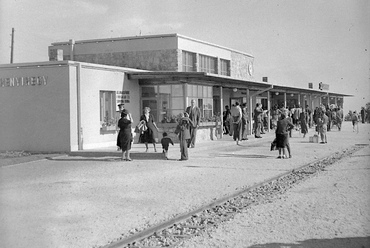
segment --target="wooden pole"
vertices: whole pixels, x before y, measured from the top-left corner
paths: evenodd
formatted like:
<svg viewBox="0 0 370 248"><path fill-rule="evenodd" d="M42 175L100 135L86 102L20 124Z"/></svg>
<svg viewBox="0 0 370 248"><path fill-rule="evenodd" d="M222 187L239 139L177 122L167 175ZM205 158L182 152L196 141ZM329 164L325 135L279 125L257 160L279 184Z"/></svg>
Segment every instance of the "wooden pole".
<svg viewBox="0 0 370 248"><path fill-rule="evenodd" d="M13 59L14 45L14 28L12 28L11 43L11 52L10 61L11 65L13 63Z"/></svg>

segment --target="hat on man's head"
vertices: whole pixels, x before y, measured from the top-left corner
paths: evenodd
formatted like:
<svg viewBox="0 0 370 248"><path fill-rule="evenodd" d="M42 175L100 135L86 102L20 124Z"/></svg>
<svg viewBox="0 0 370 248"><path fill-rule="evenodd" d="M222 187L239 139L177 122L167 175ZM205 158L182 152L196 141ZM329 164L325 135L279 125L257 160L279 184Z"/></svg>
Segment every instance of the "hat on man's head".
<svg viewBox="0 0 370 248"><path fill-rule="evenodd" d="M125 103L121 102L117 105L120 106L125 105L123 104Z"/></svg>

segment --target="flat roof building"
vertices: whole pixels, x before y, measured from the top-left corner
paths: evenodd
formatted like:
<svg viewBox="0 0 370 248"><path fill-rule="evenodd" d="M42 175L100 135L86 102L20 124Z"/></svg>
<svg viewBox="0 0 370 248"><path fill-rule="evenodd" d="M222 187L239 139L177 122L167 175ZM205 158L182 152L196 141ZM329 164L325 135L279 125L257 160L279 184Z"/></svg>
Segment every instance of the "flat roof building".
<svg viewBox="0 0 370 248"><path fill-rule="evenodd" d="M67 152L102 147L115 146L117 134L118 104L123 103L132 114L135 121L133 127L138 123L144 107L150 107L160 131L157 135L159 141L164 130L175 140L174 130L177 116L190 105L190 100L194 99L201 110L201 124L199 139L215 139L222 138L222 114L225 105L231 105L237 101L248 105L249 119L252 120L252 111L257 102L262 103L265 110L276 104L308 106L313 109L321 104L335 104L343 106L343 97L348 96L344 94L306 88L277 85L255 80L253 74L254 57L246 53L176 34L158 35L60 42L49 45L49 62L43 62L10 64L0 65L0 103L3 107L0 111L2 126L0 134L0 150L19 150L45 152ZM249 129L251 133L251 120Z"/></svg>

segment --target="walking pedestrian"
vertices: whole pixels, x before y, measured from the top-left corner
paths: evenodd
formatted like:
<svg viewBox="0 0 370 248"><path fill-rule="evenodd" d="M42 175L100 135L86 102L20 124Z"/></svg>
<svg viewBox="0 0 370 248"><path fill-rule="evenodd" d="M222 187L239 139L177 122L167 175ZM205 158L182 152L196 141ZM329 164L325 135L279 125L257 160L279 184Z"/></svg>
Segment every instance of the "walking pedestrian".
<svg viewBox="0 0 370 248"><path fill-rule="evenodd" d="M191 102L191 106L189 106L186 108L186 112L192 122L192 126L190 128L190 135L191 137L188 143L188 147L193 148L195 147L197 131L198 127L199 127L201 114L199 107L198 108L195 104L195 99L192 99Z"/></svg>
<svg viewBox="0 0 370 248"><path fill-rule="evenodd" d="M300 114L300 120L299 118L300 123L301 133L303 134L303 138L305 138L306 134L308 133L308 129L306 121L306 112L304 111L303 110Z"/></svg>
<svg viewBox="0 0 370 248"><path fill-rule="evenodd" d="M359 126L358 124L359 120L359 116L357 112L356 113L356 109L352 114L351 118L353 127L353 132L357 131L358 134L359 132Z"/></svg>
<svg viewBox="0 0 370 248"><path fill-rule="evenodd" d="M247 105L248 104L244 103L242 105L242 140L248 140L247 136L248 132L249 117L248 116Z"/></svg>
<svg viewBox="0 0 370 248"><path fill-rule="evenodd" d="M175 145L174 144L172 140L165 131L164 133L163 131L163 139L162 137L161 141L163 152L165 159L169 160L168 159L168 156L169 144Z"/></svg>
<svg viewBox="0 0 370 248"><path fill-rule="evenodd" d="M233 129L232 127L233 133L233 138L237 145L239 145L239 141L243 140L242 139L242 110L240 107L240 106L239 102L236 102L234 107L231 109L232 121Z"/></svg>
<svg viewBox="0 0 370 248"><path fill-rule="evenodd" d="M145 122L147 129L139 135L139 143L144 143L146 148L146 152L148 152L148 143L152 143L154 148L154 151L157 152L156 147L156 143L155 136L156 138L156 133L158 133L158 127L157 127L155 122L154 117L150 112L152 110L148 107L145 107L144 110L144 114L140 117L140 121L145 121Z"/></svg>
<svg viewBox="0 0 370 248"><path fill-rule="evenodd" d="M191 137L190 132L190 127L194 125L193 124L189 117L188 117L186 112L184 113L180 113L178 124L176 128L175 132L178 136L180 144L180 149L181 159L180 157L179 161L189 160L188 151L188 143Z"/></svg>
<svg viewBox="0 0 370 248"><path fill-rule="evenodd" d="M132 145L133 137L132 132L131 125L133 121L131 114L126 109L122 111L120 120L118 122L118 126L120 130L118 134L119 146L120 150L122 151L122 155L121 159L127 161L133 161L130 157L131 143Z"/></svg>
<svg viewBox="0 0 370 248"><path fill-rule="evenodd" d="M320 114L320 117L318 119L318 124L319 130L321 141L320 143L323 144L327 143L327 131L328 117L325 112L326 111L322 111Z"/></svg>

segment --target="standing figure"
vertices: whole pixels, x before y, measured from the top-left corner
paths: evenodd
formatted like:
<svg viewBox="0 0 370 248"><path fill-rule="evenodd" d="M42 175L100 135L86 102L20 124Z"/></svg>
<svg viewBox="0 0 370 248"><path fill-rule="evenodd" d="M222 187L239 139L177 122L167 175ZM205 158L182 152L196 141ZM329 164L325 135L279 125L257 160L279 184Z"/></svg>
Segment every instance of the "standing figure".
<svg viewBox="0 0 370 248"><path fill-rule="evenodd" d="M281 115L280 119L277 123L277 127L275 132L276 138L276 146L279 150L279 154L278 158L288 158L286 155L285 149L287 148L290 159L292 157L291 152L289 141L289 131L293 129L294 127L293 123L288 119L286 117L286 113L281 113Z"/></svg>
<svg viewBox="0 0 370 248"><path fill-rule="evenodd" d="M319 133L321 138L321 142L319 143L323 144L327 143L327 126L329 119L327 115L326 115L324 111L322 111L319 118L318 117L318 121Z"/></svg>
<svg viewBox="0 0 370 248"><path fill-rule="evenodd" d="M339 106L337 109L337 115L336 113L337 121L338 130L341 131L341 128L343 120L344 115L343 114L343 109Z"/></svg>
<svg viewBox="0 0 370 248"><path fill-rule="evenodd" d="M244 103L242 105L242 140L248 140L247 136L248 132L248 127L249 121L248 116L247 105L248 104Z"/></svg>
<svg viewBox="0 0 370 248"><path fill-rule="evenodd" d="M192 99L191 102L191 106L188 106L186 109L186 113L188 113L189 117L192 122L192 126L190 128L190 133L191 137L188 144L188 147L194 148L195 146L197 130L199 126L200 122L201 113L199 107L195 106L195 99Z"/></svg>
<svg viewBox="0 0 370 248"><path fill-rule="evenodd" d="M271 129L276 129L278 118L279 120L279 112L278 107L279 106L275 105L272 110L271 113Z"/></svg>
<svg viewBox="0 0 370 248"><path fill-rule="evenodd" d="M120 102L122 103L120 103L116 106L118 106L118 111L116 111L116 118L117 128L118 126L118 121L119 121L121 117L121 113L125 110L124 103ZM120 144L119 135L117 135L117 141L116 143L118 152L120 150L121 150L120 146L121 146ZM132 121L133 123L133 120Z"/></svg>
<svg viewBox="0 0 370 248"><path fill-rule="evenodd" d="M162 147L164 156L166 157L164 158L168 160L168 152L169 144L175 145L174 144L171 138L167 136L167 133L165 132L163 132L163 138L161 140Z"/></svg>
<svg viewBox="0 0 370 248"><path fill-rule="evenodd" d="M178 160L181 161L188 160L188 143L191 137L190 133L190 129L193 124L189 117L187 117L187 113L186 112L184 113L180 113L180 117L175 132L178 136L180 144L180 148L181 158Z"/></svg>
<svg viewBox="0 0 370 248"><path fill-rule="evenodd" d="M255 108L254 111L254 132L255 138L262 138L261 134L262 122L262 115L263 111L261 103L257 103Z"/></svg>
<svg viewBox="0 0 370 248"><path fill-rule="evenodd" d="M242 140L242 110L240 107L239 102L236 102L234 107L231 109L232 121L233 129L232 127L233 133L233 138L237 145L240 143L238 142Z"/></svg>
<svg viewBox="0 0 370 248"><path fill-rule="evenodd" d="M331 131L332 123L332 117L331 110L328 106L326 109L326 112L325 113L328 118L327 129L327 131Z"/></svg>
<svg viewBox="0 0 370 248"><path fill-rule="evenodd" d="M118 126L120 130L118 134L119 146L122 152L122 158L120 159L127 161L133 161L130 157L131 143L132 145L133 137L131 127L133 120L131 115L126 109L122 111L120 120L118 122Z"/></svg>
<svg viewBox="0 0 370 248"><path fill-rule="evenodd" d="M230 109L228 105L225 106L225 111L223 113L223 122L224 134L229 134L230 130L230 124L231 116Z"/></svg>
<svg viewBox="0 0 370 248"><path fill-rule="evenodd" d="M147 129L143 132L140 135L139 139L139 143L145 143L146 148L146 152L148 152L148 143L153 143L154 151L157 152L156 148L156 144L155 135L158 131L158 129L154 120L154 118L152 114L150 114L150 109L149 107L145 107L144 110L144 114L140 117L140 121L145 121L145 122Z"/></svg>
<svg viewBox="0 0 370 248"><path fill-rule="evenodd" d="M307 112L303 111L300 114L300 123L301 133L303 134L303 138L305 138L306 134L308 133L308 129L306 120L307 120L306 116Z"/></svg>
<svg viewBox="0 0 370 248"><path fill-rule="evenodd" d="M364 123L365 123L365 118L366 112L365 114L365 109L366 108L362 107L360 112L361 116L361 122Z"/></svg>
<svg viewBox="0 0 370 248"><path fill-rule="evenodd" d="M359 116L356 111L356 109L352 114L351 118L353 127L353 131L354 133L357 129L357 133L359 133L359 126L358 124L359 120Z"/></svg>

